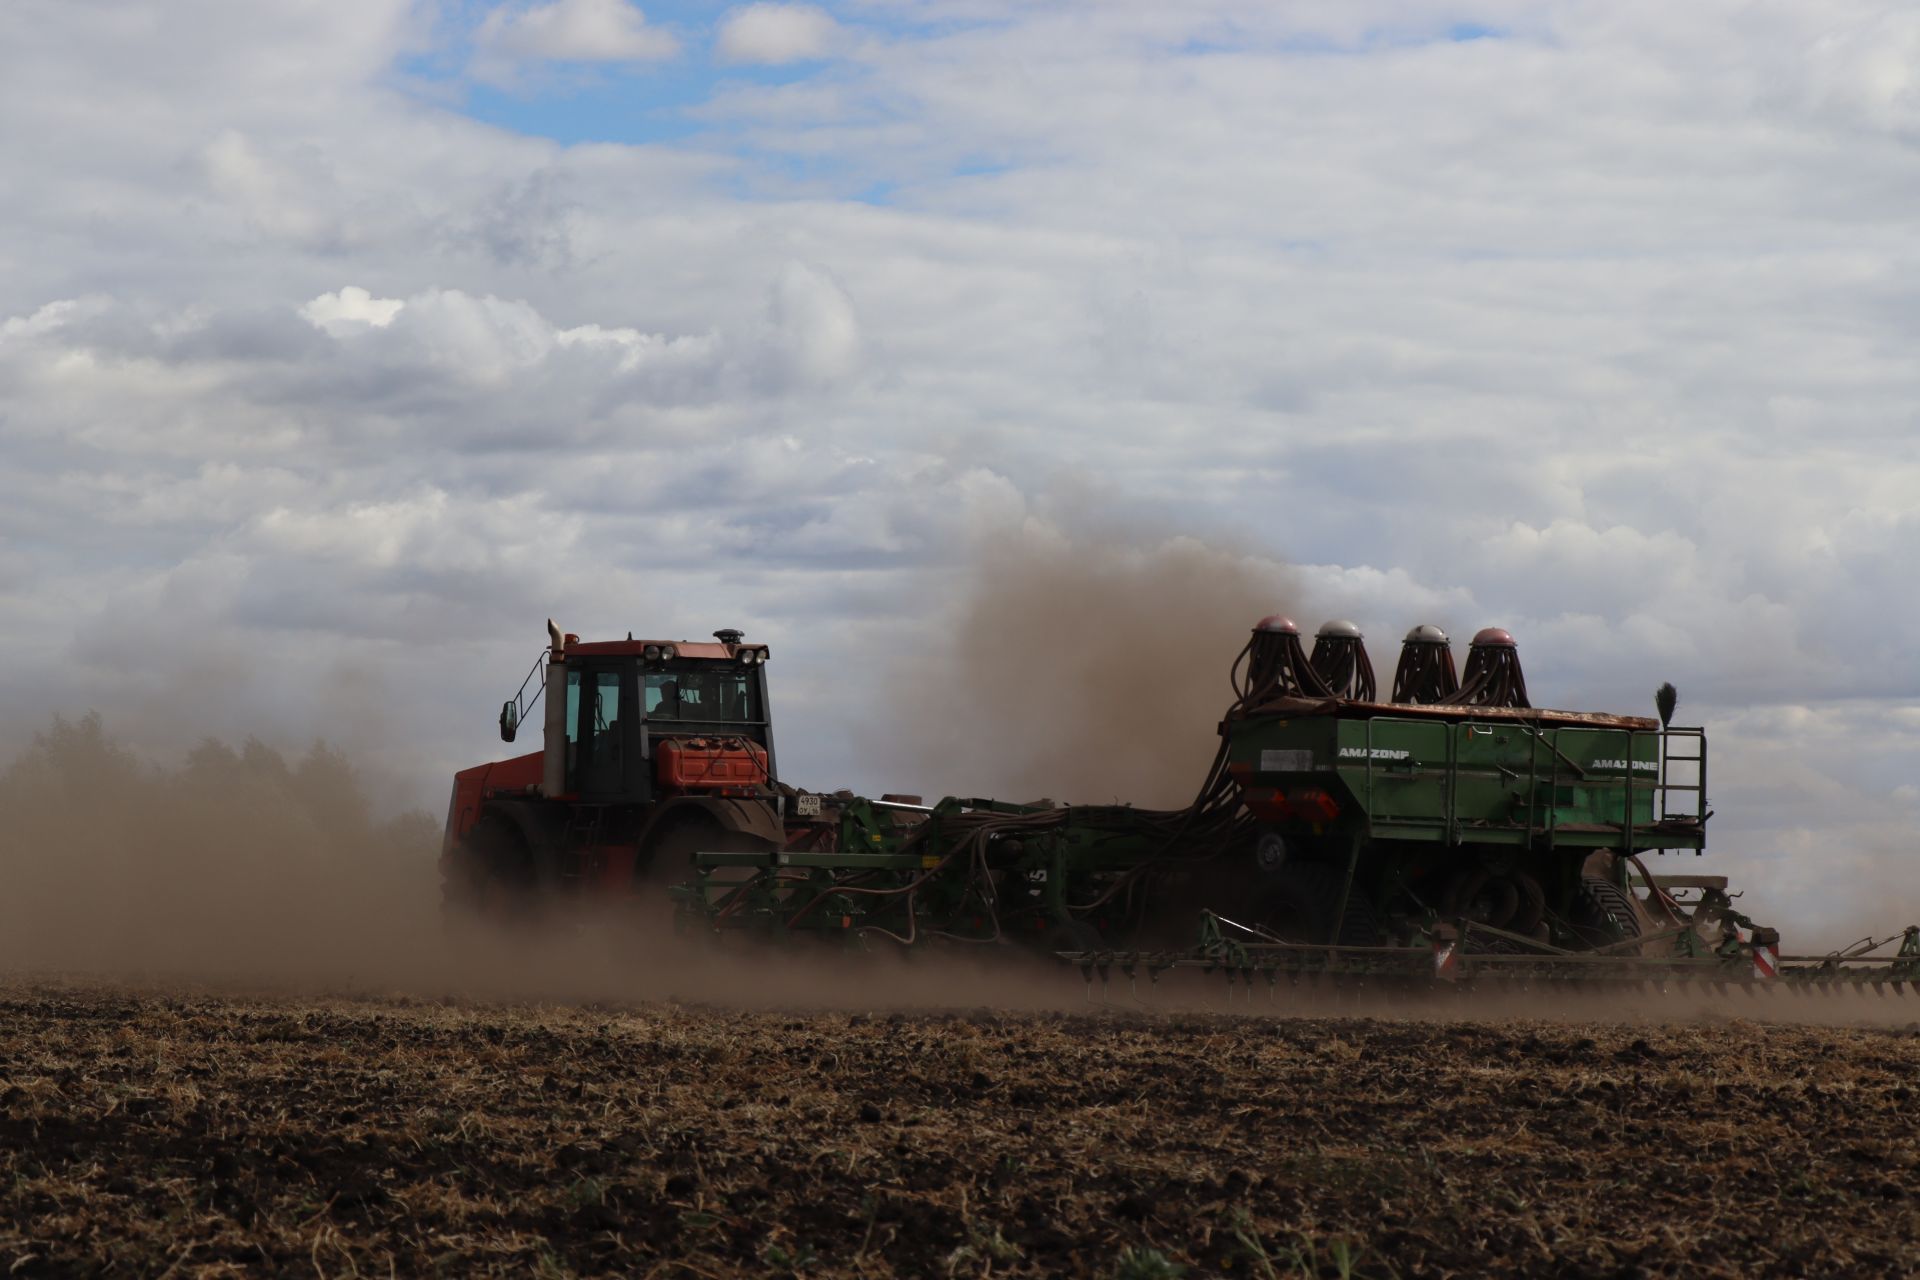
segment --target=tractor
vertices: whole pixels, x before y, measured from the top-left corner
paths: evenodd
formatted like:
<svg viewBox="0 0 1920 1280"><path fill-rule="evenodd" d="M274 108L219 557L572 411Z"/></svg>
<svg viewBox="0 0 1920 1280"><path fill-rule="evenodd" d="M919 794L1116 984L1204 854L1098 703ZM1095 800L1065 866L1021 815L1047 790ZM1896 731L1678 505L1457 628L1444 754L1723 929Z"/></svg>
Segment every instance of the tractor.
<svg viewBox="0 0 1920 1280"><path fill-rule="evenodd" d="M621 898L686 877L695 851L779 850L790 838L782 818L790 808L819 809L816 796L797 806L779 787L765 676L768 645L747 643L738 629L716 630L711 641L625 639L587 643L548 622L549 644L498 719L502 740L512 743L531 712L543 703L544 743L535 752L461 771L455 775L441 862L446 907L505 922L574 900Z"/></svg>

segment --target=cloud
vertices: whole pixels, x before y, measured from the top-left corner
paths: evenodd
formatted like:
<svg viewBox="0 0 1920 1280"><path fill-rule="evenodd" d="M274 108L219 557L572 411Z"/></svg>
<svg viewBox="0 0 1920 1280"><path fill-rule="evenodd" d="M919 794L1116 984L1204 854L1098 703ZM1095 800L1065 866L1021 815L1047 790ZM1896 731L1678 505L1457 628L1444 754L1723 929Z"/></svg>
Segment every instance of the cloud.
<svg viewBox="0 0 1920 1280"><path fill-rule="evenodd" d="M1807 52L1804 83L1809 100L1817 107L1909 139L1920 138L1920 30L1920 16L1895 11L1856 25L1839 25L1819 37Z"/></svg>
<svg viewBox="0 0 1920 1280"><path fill-rule="evenodd" d="M816 6L804 4L756 3L728 11L719 28L715 47L724 60L737 63L777 65L822 58L830 54L838 41L839 29L832 17Z"/></svg>
<svg viewBox="0 0 1920 1280"><path fill-rule="evenodd" d="M246 221L267 234L322 246L338 238L343 229L338 219L329 216L325 206L309 199L305 188L315 180L324 181L331 175L293 172L287 164L265 155L255 143L239 130L225 129L202 149L201 157L210 191L239 211Z"/></svg>
<svg viewBox="0 0 1920 1280"><path fill-rule="evenodd" d="M475 35L475 46L488 58L509 60L596 63L648 62L674 58L680 51L679 41L669 32L647 25L644 13L628 0L554 0L529 6L504 4L488 13Z"/></svg>
<svg viewBox="0 0 1920 1280"><path fill-rule="evenodd" d="M401 299L374 299L368 291L357 286L346 286L336 292L330 292L314 298L299 309L300 315L316 327L334 337L346 336L367 327L383 328L391 324L405 304Z"/></svg>
<svg viewBox="0 0 1920 1280"><path fill-rule="evenodd" d="M1662 7L1635 0L1473 1L1440 21L1404 3L1041 6L974 0L889 10L884 39L716 44L716 57L801 57L774 76L655 65L673 36L624 5L507 6L450 35L405 0L227 9L187 0L170 22L34 0L0 8L0 167L29 174L0 213L0 632L16 723L93 705L150 707L141 734L282 732L298 747L331 706L328 672L378 671L397 733L395 785L437 805L452 767L491 752L487 710L524 671L550 613L584 635L741 625L777 646L783 762L797 779L886 788L895 758L858 733L880 711L845 690L887 652L929 640L981 540L1045 527L1124 555L1185 537L1290 563L1317 616L1353 615L1384 665L1408 625L1511 626L1544 701L1639 711L1662 678L1714 732L1717 843L1776 851L1755 876L1806 875L1786 850L1880 839L1911 811L1876 808L1920 769L1920 652L1916 430L1913 96L1899 59L1914 30L1876 4ZM570 112L649 130L646 145L559 143L539 134ZM478 67L525 92L459 98L468 43ZM1455 21L1498 34L1452 40Z"/></svg>
<svg viewBox="0 0 1920 1280"><path fill-rule="evenodd" d="M857 367L863 350L860 329L850 297L828 274L801 263L788 263L781 273L770 296L769 317L780 357L779 371L789 377L814 384L829 383L849 376Z"/></svg>

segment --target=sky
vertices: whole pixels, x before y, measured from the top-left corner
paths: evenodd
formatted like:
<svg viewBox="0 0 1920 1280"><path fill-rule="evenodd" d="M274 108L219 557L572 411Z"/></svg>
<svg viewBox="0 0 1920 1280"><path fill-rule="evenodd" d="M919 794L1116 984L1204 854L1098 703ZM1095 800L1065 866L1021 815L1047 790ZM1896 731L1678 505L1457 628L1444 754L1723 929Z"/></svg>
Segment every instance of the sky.
<svg viewBox="0 0 1920 1280"><path fill-rule="evenodd" d="M1284 572L1290 613L1359 620L1385 669L1406 627L1504 625L1518 636L1538 702L1641 712L1663 678L1713 741L1714 848L1765 897L1840 927L1864 893L1916 906L1913 826L1920 811L1920 414L1920 13L1896 4L1537 2L1092 3L866 0L843 4L332 0L8 0L0 32L0 745L88 708L155 753L207 734L343 742L392 803L440 808L452 770L500 752L490 721L537 655L549 615L582 636L699 635L730 625L771 644L784 772L810 785L941 792L942 780L890 778L883 667L940 645L989 548L1028 542L1143 558L1195 543Z"/></svg>

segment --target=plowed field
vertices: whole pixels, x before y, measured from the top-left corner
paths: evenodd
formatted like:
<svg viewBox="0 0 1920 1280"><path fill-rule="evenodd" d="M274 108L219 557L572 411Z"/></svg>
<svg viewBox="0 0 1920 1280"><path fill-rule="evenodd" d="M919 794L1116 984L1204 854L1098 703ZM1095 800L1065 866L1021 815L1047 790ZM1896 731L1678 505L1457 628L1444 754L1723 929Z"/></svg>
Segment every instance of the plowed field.
<svg viewBox="0 0 1920 1280"><path fill-rule="evenodd" d="M82 986L0 987L0 1274L524 1274L976 1276L1894 1275L1920 1273L1920 1152L1915 1122L1920 1040L1912 1028L1809 1028L1712 1019L1678 1025L1136 1014L749 1012L663 1003L597 1007L169 994Z"/></svg>

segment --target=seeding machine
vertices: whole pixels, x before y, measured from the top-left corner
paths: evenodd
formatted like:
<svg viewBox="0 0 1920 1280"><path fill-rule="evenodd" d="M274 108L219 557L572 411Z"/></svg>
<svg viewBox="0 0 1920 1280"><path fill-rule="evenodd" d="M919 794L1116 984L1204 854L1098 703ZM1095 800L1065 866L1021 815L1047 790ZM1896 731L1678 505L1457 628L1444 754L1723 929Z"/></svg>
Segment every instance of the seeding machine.
<svg viewBox="0 0 1920 1280"><path fill-rule="evenodd" d="M1805 992L1838 984L1886 993L1920 985L1920 926L1828 955L1783 955L1777 933L1740 912L1723 876L1654 873L1646 857L1702 853L1708 824L1706 733L1671 723L1677 697L1669 684L1656 694L1657 718L1534 708L1512 636L1492 627L1474 636L1462 671L1440 629L1423 625L1408 633L1385 701L1358 627L1329 622L1308 649L1291 620L1261 619L1231 667L1233 699L1219 723L1219 749L1192 803L1181 809L861 796L807 792L779 781L765 679L769 650L725 629L708 642L633 640L585 643L549 624L550 645L499 720L508 742L544 696L542 750L457 774L442 863L449 910L520 922L572 901L634 904L633 927L867 947L1025 948L1079 966L1091 986L1197 968L1255 985L1692 984Z"/></svg>

